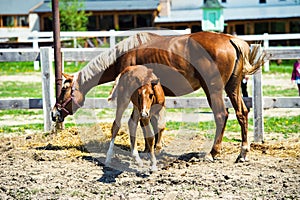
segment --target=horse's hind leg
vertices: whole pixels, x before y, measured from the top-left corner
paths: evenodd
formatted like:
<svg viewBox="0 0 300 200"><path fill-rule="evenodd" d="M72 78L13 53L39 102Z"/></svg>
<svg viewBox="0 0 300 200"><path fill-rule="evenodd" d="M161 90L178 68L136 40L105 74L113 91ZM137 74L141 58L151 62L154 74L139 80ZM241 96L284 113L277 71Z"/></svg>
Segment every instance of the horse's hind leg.
<svg viewBox="0 0 300 200"><path fill-rule="evenodd" d="M248 144L248 110L242 98L240 91L240 84L236 84L237 86L236 88L232 90L228 89L231 87L226 87L225 89L231 101L232 105L235 110L237 119L241 127L241 133L242 139L241 150L240 154L237 159L236 162L242 161L242 162L247 160L246 156L250 149L249 145Z"/></svg>
<svg viewBox="0 0 300 200"><path fill-rule="evenodd" d="M210 94L206 87L203 87L204 90L207 96L208 102L213 112L216 125L216 129L214 141L212 149L210 153L211 157L213 158L208 157L210 155L206 155L208 159L212 161L215 160L217 155L220 154L221 150L222 140L224 133L225 128L228 117L228 114L225 108L225 105L223 99L222 90L217 88L213 89L210 90Z"/></svg>

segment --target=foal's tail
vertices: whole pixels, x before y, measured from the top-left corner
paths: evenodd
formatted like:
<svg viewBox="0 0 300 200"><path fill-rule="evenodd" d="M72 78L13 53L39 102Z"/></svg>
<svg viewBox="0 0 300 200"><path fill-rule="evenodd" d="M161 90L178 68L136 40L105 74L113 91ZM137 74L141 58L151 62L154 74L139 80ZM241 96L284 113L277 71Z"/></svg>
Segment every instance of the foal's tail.
<svg viewBox="0 0 300 200"><path fill-rule="evenodd" d="M119 80L122 74L119 74L115 80L112 90L111 89L110 94L108 98L108 101L114 101L117 97L117 90L118 92L117 88L119 83Z"/></svg>
<svg viewBox="0 0 300 200"><path fill-rule="evenodd" d="M264 64L266 55L265 52L261 52L260 50L260 46L258 45L253 46L253 47L250 52L249 49L249 45L244 41L240 39L236 38L232 38L230 41L238 52L238 59L243 62L243 74L247 75L251 75L253 74Z"/></svg>

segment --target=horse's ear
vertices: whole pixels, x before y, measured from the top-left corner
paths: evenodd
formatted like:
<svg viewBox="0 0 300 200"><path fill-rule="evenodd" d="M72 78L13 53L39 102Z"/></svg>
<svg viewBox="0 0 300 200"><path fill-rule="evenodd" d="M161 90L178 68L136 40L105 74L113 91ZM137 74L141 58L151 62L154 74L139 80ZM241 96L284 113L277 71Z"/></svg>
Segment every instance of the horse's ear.
<svg viewBox="0 0 300 200"><path fill-rule="evenodd" d="M73 80L73 77L75 76L64 73L62 73L63 77L67 80Z"/></svg>
<svg viewBox="0 0 300 200"><path fill-rule="evenodd" d="M154 94L156 98L156 103L164 106L165 102L165 97L164 92L160 83L160 80L159 79L155 79L153 83L152 81L152 85L154 92Z"/></svg>

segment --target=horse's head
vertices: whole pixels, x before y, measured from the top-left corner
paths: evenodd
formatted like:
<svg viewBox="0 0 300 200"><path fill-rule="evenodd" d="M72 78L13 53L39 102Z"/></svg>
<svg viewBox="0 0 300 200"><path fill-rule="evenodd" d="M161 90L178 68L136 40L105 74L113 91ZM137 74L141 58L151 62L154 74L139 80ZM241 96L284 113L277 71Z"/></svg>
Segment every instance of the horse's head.
<svg viewBox="0 0 300 200"><path fill-rule="evenodd" d="M137 105L140 113L140 117L143 119L149 118L150 116L150 111L151 107L156 101L156 94L154 88L159 84L160 86L159 79L155 79L150 82L144 85L137 89Z"/></svg>
<svg viewBox="0 0 300 200"><path fill-rule="evenodd" d="M64 119L67 115L71 115L76 112L76 110L82 106L84 101L84 95L80 92L78 84L78 78L74 78L74 76L72 75L65 74L63 73L65 80L63 84L59 98L58 98L56 103L51 112L52 118L53 121L62 122L64 121Z"/></svg>

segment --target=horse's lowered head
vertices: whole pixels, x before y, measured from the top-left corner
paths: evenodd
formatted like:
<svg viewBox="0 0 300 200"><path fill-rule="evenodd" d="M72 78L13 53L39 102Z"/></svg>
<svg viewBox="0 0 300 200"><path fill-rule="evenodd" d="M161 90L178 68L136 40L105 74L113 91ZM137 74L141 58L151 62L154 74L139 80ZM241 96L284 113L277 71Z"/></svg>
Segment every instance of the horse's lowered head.
<svg viewBox="0 0 300 200"><path fill-rule="evenodd" d="M51 112L52 120L56 122L63 122L65 117L68 115L71 115L76 112L76 110L82 106L84 102L84 96L80 90L79 89L78 82L78 78L79 76L70 75L62 73L65 79L63 84L62 87L60 95Z"/></svg>

